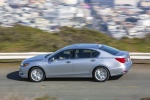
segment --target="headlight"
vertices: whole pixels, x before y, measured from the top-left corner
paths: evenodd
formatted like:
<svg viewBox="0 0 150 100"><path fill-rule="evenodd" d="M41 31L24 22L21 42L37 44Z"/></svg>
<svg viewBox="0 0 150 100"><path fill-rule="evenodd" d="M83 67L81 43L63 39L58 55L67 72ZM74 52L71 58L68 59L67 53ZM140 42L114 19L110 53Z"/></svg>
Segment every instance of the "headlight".
<svg viewBox="0 0 150 100"><path fill-rule="evenodd" d="M25 67L29 65L29 63L26 63L22 66Z"/></svg>
<svg viewBox="0 0 150 100"><path fill-rule="evenodd" d="M25 67L29 65L29 63L24 63L26 64L21 64L22 67Z"/></svg>
<svg viewBox="0 0 150 100"><path fill-rule="evenodd" d="M20 66L23 66L23 63L21 63Z"/></svg>

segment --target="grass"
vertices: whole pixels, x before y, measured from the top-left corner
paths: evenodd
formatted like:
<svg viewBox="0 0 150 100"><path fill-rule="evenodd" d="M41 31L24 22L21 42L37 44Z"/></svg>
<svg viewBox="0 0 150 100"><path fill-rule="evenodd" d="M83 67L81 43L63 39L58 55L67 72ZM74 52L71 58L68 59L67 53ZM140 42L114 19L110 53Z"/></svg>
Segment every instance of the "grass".
<svg viewBox="0 0 150 100"><path fill-rule="evenodd" d="M0 27L0 52L52 52L63 47L67 45L78 43L97 43L109 45L115 47L119 49L126 50L132 52L150 52L150 35L149 35L142 39L138 39L138 38L131 39L124 37L123 39L119 40L115 39L104 34L100 32L92 30L86 29L75 29L73 28L63 27L60 32L52 33L45 32L41 30L34 28L17 25L15 27L9 28L4 28Z"/></svg>
<svg viewBox="0 0 150 100"><path fill-rule="evenodd" d="M38 98L33 99L36 100L58 100L54 97L45 96Z"/></svg>
<svg viewBox="0 0 150 100"><path fill-rule="evenodd" d="M17 95L8 95L3 97L2 96L1 100L29 100L31 99L27 98Z"/></svg>
<svg viewBox="0 0 150 100"><path fill-rule="evenodd" d="M150 100L150 97L144 97L146 98L142 98L139 100Z"/></svg>
<svg viewBox="0 0 150 100"><path fill-rule="evenodd" d="M46 95L42 97L34 98L29 98L16 95L8 95L0 99L1 100L59 100L57 98L48 96ZM140 100L150 100L150 97L147 97L139 99ZM116 99L114 100L118 100L120 99Z"/></svg>
<svg viewBox="0 0 150 100"><path fill-rule="evenodd" d="M0 60L0 67L19 67L21 63L22 60Z"/></svg>
<svg viewBox="0 0 150 100"><path fill-rule="evenodd" d="M57 98L48 96L46 95L42 97L34 98L29 98L17 95L8 95L3 97L0 99L1 100L57 100Z"/></svg>

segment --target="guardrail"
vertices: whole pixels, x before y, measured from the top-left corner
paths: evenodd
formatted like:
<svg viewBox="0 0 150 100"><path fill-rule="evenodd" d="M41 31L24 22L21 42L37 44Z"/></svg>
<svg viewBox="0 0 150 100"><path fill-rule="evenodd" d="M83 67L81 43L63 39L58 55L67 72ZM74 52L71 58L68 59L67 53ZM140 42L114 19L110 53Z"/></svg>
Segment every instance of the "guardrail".
<svg viewBox="0 0 150 100"><path fill-rule="evenodd" d="M150 60L150 53L132 53L134 52L130 53L130 55L131 59L135 59L136 61L136 59L139 60L137 59L142 60Z"/></svg>
<svg viewBox="0 0 150 100"><path fill-rule="evenodd" d="M9 60L14 59L24 59L32 57L38 55L51 53L53 52L23 52L21 53L0 53L0 59L11 59Z"/></svg>
<svg viewBox="0 0 150 100"><path fill-rule="evenodd" d="M11 59L9 60L14 59L24 59L32 57L38 55L51 53L53 52L23 52L21 53L0 53L0 59ZM135 59L139 60L137 59L142 60L150 60L150 53L135 53L134 52L130 53L131 60L132 59L134 59L137 60Z"/></svg>

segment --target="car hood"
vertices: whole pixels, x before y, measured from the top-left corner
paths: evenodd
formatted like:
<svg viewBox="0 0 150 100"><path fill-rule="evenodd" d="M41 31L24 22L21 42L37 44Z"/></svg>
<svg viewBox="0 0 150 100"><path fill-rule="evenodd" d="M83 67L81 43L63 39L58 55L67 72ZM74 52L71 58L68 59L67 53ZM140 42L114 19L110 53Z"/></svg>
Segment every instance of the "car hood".
<svg viewBox="0 0 150 100"><path fill-rule="evenodd" d="M40 61L45 59L45 56L48 54L41 54L43 55L39 55L29 58L26 59L22 62L26 63L27 62Z"/></svg>

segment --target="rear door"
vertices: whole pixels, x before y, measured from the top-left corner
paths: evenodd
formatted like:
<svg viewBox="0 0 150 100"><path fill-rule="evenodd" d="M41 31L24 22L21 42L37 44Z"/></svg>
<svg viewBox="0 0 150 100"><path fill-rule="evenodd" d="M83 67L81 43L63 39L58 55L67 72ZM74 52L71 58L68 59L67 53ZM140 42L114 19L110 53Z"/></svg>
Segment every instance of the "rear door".
<svg viewBox="0 0 150 100"><path fill-rule="evenodd" d="M86 76L85 77L91 73L91 69L96 66L96 62L98 61L97 57L98 57L100 53L97 51L89 49L77 49L75 52L75 59L71 62L73 63L72 68L73 68L73 72L72 72L74 76L84 76L82 77Z"/></svg>

